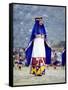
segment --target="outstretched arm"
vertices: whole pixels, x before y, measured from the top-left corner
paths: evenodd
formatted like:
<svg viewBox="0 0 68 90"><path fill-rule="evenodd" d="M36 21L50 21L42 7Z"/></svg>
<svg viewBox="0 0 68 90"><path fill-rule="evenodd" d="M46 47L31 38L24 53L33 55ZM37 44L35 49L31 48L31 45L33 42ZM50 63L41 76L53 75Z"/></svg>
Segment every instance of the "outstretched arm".
<svg viewBox="0 0 68 90"><path fill-rule="evenodd" d="M25 51L29 48L34 40L32 40L25 49Z"/></svg>

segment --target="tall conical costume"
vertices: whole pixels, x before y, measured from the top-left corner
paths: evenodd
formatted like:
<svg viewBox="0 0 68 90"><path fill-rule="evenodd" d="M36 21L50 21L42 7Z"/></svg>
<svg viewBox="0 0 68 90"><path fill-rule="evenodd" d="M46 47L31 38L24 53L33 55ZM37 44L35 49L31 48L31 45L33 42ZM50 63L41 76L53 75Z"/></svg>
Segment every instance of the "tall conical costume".
<svg viewBox="0 0 68 90"><path fill-rule="evenodd" d="M45 74L45 64L50 64L51 62L51 48L47 45L46 40L47 37L46 30L45 30L43 22L42 17L39 17L35 18L35 23L33 28L32 33L28 47L27 47L25 52L26 54L26 58L28 67L30 64L31 66L31 73L37 75L41 75Z"/></svg>

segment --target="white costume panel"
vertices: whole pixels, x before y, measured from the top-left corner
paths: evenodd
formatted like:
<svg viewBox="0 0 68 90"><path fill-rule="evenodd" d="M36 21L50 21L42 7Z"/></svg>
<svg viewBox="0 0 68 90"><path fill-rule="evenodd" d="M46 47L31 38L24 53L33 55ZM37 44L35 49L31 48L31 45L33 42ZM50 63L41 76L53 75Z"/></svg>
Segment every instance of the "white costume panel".
<svg viewBox="0 0 68 90"><path fill-rule="evenodd" d="M36 39L35 37L34 43L32 55L32 57L46 57L45 54L45 49L44 42L44 38L38 37Z"/></svg>

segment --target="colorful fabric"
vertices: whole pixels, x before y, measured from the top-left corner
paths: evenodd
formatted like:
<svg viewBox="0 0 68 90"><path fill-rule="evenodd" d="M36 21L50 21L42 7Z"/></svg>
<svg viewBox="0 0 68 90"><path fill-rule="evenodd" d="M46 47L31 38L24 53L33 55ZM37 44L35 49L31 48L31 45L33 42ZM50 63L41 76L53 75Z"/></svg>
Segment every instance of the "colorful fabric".
<svg viewBox="0 0 68 90"><path fill-rule="evenodd" d="M39 57L37 58L32 58L31 71L30 70L31 74L37 75L41 75L45 74L45 61L44 63L45 58Z"/></svg>

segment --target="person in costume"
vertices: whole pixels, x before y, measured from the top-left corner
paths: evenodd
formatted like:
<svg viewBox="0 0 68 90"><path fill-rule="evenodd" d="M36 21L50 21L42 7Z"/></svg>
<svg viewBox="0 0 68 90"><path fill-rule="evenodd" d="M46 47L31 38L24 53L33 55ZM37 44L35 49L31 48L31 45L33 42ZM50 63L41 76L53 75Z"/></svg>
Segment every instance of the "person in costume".
<svg viewBox="0 0 68 90"><path fill-rule="evenodd" d="M18 69L21 70L22 66L22 56L20 54L18 64Z"/></svg>
<svg viewBox="0 0 68 90"><path fill-rule="evenodd" d="M19 55L18 52L15 56L14 65L15 63L15 67L17 70L18 66L19 58Z"/></svg>
<svg viewBox="0 0 68 90"><path fill-rule="evenodd" d="M35 18L35 23L33 28L32 33L29 44L28 45L28 46L25 51L26 55L26 59L27 63L26 64L27 66L31 65L30 73L36 75L41 75L45 74L45 64L50 64L51 60L51 48L47 45L46 40L47 37L46 30L45 30L43 22L42 17L39 17Z"/></svg>
<svg viewBox="0 0 68 90"><path fill-rule="evenodd" d="M55 70L58 66L61 66L61 59L62 61L61 56L61 52L54 50L53 49L52 58L52 64Z"/></svg>

